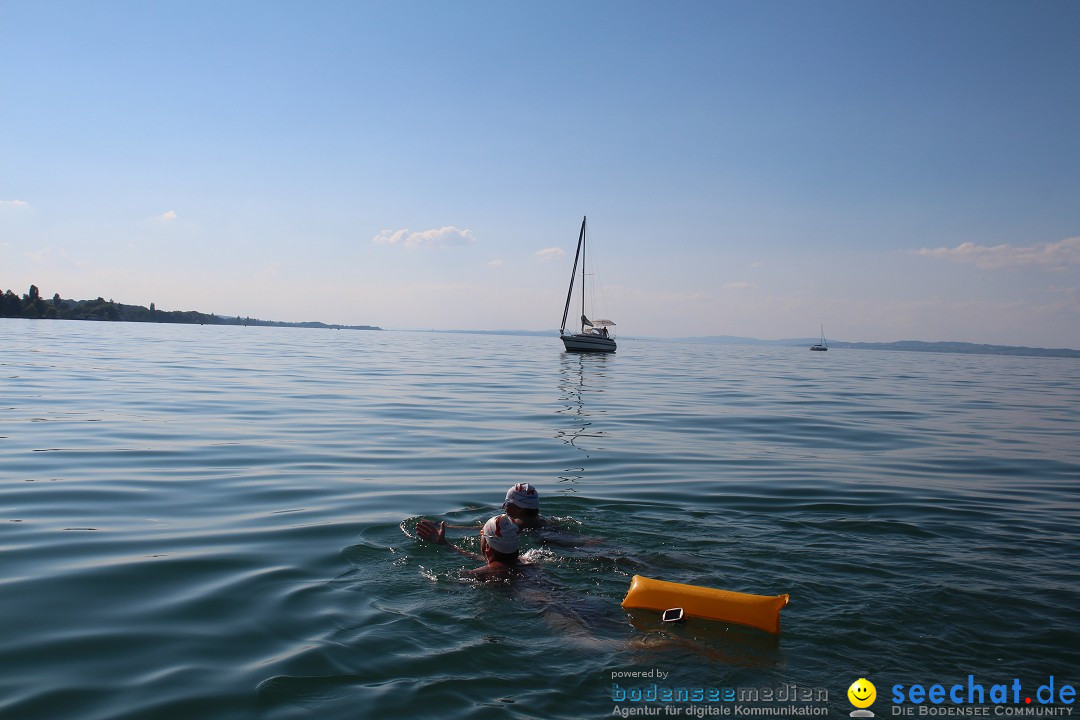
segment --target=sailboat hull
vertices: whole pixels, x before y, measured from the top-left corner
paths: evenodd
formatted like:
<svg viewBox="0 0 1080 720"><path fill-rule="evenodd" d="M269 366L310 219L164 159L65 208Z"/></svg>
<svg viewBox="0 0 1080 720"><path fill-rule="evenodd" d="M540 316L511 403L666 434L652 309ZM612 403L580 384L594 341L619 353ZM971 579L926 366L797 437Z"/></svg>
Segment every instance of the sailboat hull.
<svg viewBox="0 0 1080 720"><path fill-rule="evenodd" d="M566 351L573 352L591 352L612 353L616 351L616 344L613 339L598 336L579 334L574 335L565 335L561 336Z"/></svg>

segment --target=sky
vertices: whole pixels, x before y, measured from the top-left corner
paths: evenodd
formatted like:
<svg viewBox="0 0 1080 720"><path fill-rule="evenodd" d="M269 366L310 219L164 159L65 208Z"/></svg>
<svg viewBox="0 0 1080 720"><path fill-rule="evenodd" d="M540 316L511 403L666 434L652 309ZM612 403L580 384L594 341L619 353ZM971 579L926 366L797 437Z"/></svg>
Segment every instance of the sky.
<svg viewBox="0 0 1080 720"><path fill-rule="evenodd" d="M88 299L279 320L375 325L395 329L558 329L581 220L587 214L590 281L597 289L590 313L615 320L619 335L638 337L733 335L768 339L811 337L870 342L917 340L1080 348L1080 4L1074 0L748 1L422 1L208 2L0 0L0 289Z"/></svg>

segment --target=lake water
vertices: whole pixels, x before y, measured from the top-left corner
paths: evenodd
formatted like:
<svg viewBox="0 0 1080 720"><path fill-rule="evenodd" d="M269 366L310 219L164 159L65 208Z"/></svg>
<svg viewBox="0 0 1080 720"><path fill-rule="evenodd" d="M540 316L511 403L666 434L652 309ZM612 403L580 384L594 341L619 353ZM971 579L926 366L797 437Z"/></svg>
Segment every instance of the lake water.
<svg viewBox="0 0 1080 720"><path fill-rule="evenodd" d="M658 681L613 679L613 673L662 670L669 686L826 689L829 716L848 716L847 686L862 676L878 685L877 717L887 716L893 684L1021 681L1029 693L1053 675L1057 684L1080 682L1080 363L1075 360L746 346L703 346L622 339L616 356L565 355L557 338L0 320L0 718L13 718L599 718L612 716L614 689ZM557 526L590 542L573 548L524 542L535 571L511 586L484 586L458 579L466 558L408 536L420 515L470 526L496 513L509 484L533 482ZM624 612L620 603L633 574L760 594L790 593L779 638L709 620L664 626L653 611ZM476 539L463 529L455 537L476 550Z"/></svg>

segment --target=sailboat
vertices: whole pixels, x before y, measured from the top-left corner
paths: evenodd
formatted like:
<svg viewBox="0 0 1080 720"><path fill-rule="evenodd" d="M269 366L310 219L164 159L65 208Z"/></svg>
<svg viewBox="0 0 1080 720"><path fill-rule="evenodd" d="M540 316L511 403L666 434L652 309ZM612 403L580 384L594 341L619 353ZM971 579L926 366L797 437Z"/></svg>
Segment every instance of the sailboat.
<svg viewBox="0 0 1080 720"><path fill-rule="evenodd" d="M819 343L811 346L809 350L816 351L827 351L828 349L827 345L823 331L823 324L821 327L821 338Z"/></svg>
<svg viewBox="0 0 1080 720"><path fill-rule="evenodd" d="M560 329L560 336L566 351L579 352L615 352L617 345L608 329L615 326L614 321L603 319L589 320L586 315L585 300L585 242L586 218L583 217L564 312ZM572 334L565 332L579 260L581 264L582 306L580 332Z"/></svg>

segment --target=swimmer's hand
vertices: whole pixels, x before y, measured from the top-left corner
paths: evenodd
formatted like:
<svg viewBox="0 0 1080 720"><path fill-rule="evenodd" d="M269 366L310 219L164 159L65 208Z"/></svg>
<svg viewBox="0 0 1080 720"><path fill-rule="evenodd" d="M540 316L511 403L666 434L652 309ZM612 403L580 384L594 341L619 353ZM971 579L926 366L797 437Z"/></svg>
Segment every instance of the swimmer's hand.
<svg viewBox="0 0 1080 720"><path fill-rule="evenodd" d="M421 539L438 544L446 544L445 534L446 522L440 522L437 526L432 522L423 518L417 525L417 533Z"/></svg>

